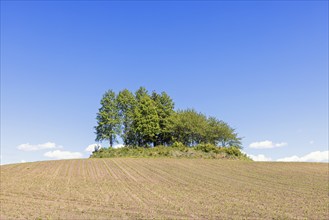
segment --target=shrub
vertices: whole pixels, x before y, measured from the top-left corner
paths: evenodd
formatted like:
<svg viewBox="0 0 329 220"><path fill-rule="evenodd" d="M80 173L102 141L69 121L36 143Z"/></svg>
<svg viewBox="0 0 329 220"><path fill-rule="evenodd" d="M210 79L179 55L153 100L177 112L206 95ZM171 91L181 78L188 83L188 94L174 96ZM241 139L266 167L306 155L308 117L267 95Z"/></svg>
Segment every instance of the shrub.
<svg viewBox="0 0 329 220"><path fill-rule="evenodd" d="M225 152L229 155L238 157L243 155L240 150L236 147L230 147L226 148L221 148L224 149Z"/></svg>
<svg viewBox="0 0 329 220"><path fill-rule="evenodd" d="M184 145L183 143L179 142L174 142L174 144L170 147L177 150L178 150L182 152L188 152L189 148Z"/></svg>
<svg viewBox="0 0 329 220"><path fill-rule="evenodd" d="M175 141L171 147L176 148L185 148L185 145L183 143L179 142L176 141L176 143Z"/></svg>
<svg viewBox="0 0 329 220"><path fill-rule="evenodd" d="M211 144L206 143L208 144L199 144L193 148L197 149L196 150L208 153L209 152L219 153L220 152L218 147L215 146Z"/></svg>
<svg viewBox="0 0 329 220"><path fill-rule="evenodd" d="M94 152L91 156L93 158L103 158L126 157L159 157L182 158L189 158L226 159L243 159L250 160L247 156L242 153L238 148L234 147L217 147L211 144L199 144L194 147L187 147L180 142L176 142L171 146L159 146L151 148L143 148L125 147L116 149L112 148L101 148L98 152Z"/></svg>

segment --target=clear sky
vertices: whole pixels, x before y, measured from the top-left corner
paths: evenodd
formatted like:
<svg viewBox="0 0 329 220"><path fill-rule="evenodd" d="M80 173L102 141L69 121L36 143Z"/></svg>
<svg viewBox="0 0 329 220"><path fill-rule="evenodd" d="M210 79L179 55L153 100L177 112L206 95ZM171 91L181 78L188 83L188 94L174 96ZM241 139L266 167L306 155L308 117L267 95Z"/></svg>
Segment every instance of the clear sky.
<svg viewBox="0 0 329 220"><path fill-rule="evenodd" d="M95 142L94 127L101 97L106 90L111 89L117 92L125 88L134 91L141 86L160 92L165 91L174 99L177 109L193 108L210 116L214 116L229 123L243 138L244 151L257 160L328 161L328 1L164 1L160 2L142 1L137 2L93 1L1 1L1 164L65 158L88 157L87 147Z"/></svg>

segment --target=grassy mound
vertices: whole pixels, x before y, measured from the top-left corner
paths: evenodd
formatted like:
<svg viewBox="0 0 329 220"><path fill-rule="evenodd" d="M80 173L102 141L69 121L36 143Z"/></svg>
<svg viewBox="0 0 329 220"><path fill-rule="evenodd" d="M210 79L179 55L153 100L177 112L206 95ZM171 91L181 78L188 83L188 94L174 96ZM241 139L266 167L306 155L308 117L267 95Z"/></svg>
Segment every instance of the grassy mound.
<svg viewBox="0 0 329 220"><path fill-rule="evenodd" d="M171 158L194 158L217 159L244 160L248 160L251 161L251 159L241 152L239 148L233 147L217 147L210 144L200 144L194 147L187 147L180 143L176 143L172 146L158 146L150 148L146 148L126 147L116 149L112 148L103 148L98 151L93 152L93 154L89 157L94 158L111 158L122 157L145 158L164 158L162 157Z"/></svg>

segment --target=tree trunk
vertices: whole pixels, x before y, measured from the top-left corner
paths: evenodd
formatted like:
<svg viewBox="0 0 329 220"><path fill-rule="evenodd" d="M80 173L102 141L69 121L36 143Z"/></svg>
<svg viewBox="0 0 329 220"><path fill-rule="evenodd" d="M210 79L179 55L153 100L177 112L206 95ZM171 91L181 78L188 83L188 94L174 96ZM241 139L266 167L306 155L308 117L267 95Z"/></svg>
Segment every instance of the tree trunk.
<svg viewBox="0 0 329 220"><path fill-rule="evenodd" d="M113 145L113 137L111 135L110 140L110 146L112 149Z"/></svg>

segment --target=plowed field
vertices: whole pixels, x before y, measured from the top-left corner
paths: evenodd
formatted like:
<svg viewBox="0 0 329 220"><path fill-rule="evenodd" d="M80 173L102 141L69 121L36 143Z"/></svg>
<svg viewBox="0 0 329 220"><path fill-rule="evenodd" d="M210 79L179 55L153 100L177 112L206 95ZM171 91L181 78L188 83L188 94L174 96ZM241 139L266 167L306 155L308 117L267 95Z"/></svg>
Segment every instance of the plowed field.
<svg viewBox="0 0 329 220"><path fill-rule="evenodd" d="M328 176L328 164L304 163L270 163L192 159L135 159L117 158L113 159L91 159L52 161L7 165L1 165L1 210L0 219L141 219L252 219L329 219Z"/></svg>

